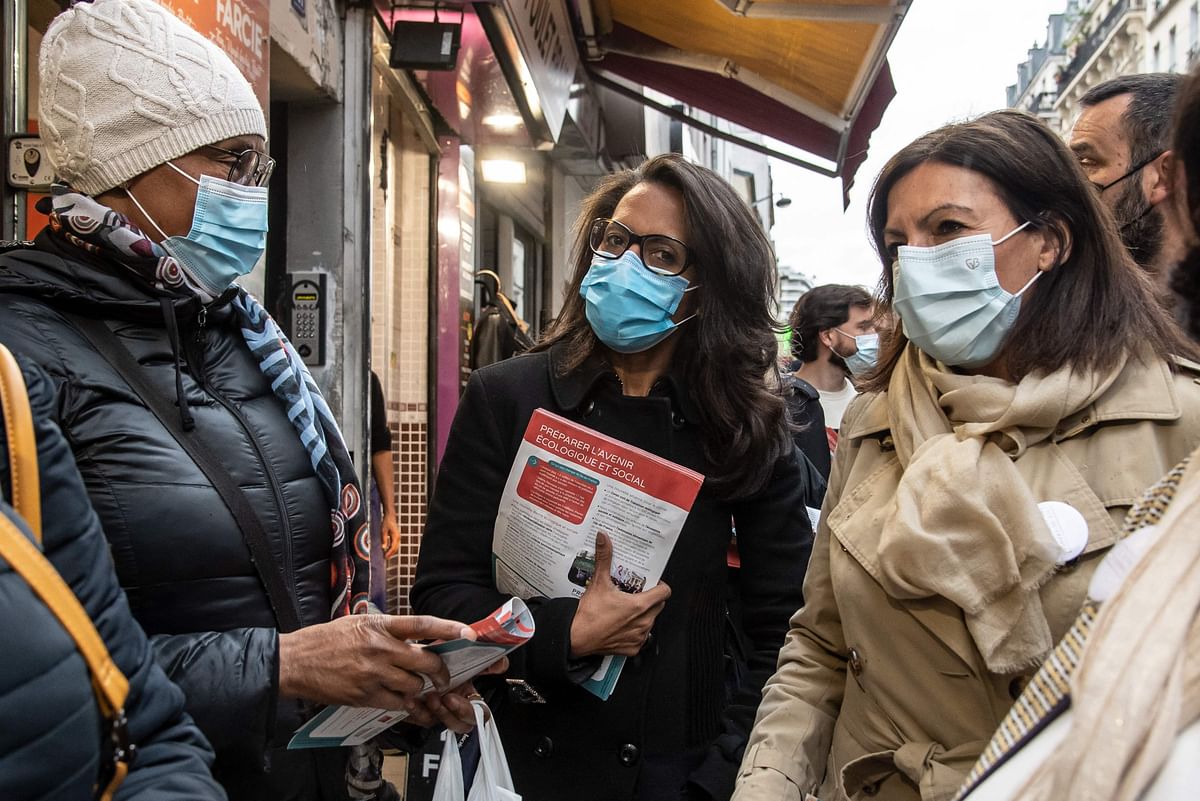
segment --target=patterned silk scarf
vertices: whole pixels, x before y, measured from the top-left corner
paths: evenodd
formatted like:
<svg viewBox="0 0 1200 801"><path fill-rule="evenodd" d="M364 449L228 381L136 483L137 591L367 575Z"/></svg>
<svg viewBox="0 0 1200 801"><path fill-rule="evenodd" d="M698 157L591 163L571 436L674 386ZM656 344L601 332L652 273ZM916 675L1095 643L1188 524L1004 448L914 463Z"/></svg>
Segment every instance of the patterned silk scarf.
<svg viewBox="0 0 1200 801"><path fill-rule="evenodd" d="M289 419L307 453L331 510L332 526L331 564L332 600L331 617L376 610L369 605L369 529L367 513L347 447L335 419L303 361L279 327L257 300L241 289L230 303L243 337ZM206 305L215 299L169 255L121 214L61 184L52 188L50 228L75 246L121 264L155 289L180 297L197 296Z"/></svg>

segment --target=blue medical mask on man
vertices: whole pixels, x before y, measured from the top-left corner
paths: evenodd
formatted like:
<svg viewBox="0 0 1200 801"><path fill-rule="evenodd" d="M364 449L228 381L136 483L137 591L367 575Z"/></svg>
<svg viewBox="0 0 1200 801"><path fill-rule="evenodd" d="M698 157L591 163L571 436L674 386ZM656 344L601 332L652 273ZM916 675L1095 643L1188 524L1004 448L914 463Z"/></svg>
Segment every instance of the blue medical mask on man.
<svg viewBox="0 0 1200 801"><path fill-rule="evenodd" d="M191 228L186 236L168 236L127 189L127 193L141 212L164 238L160 245L198 285L215 297L221 294L239 277L250 273L265 251L268 226L268 191L266 187L248 186L203 174L198 180L170 162L165 162L169 167L197 185L198 190Z"/></svg>
<svg viewBox="0 0 1200 801"><path fill-rule="evenodd" d="M1031 224L1026 222L994 242L988 234L962 237L933 247L899 246L893 269L893 306L900 316L905 336L929 356L949 366L972 368L987 364L995 358L1016 321L1020 308L1020 298L1041 275L1039 270L1017 293L1010 293L1000 285L995 268L995 248Z"/></svg>
<svg viewBox="0 0 1200 801"><path fill-rule="evenodd" d="M831 348L834 354L841 358L852 375L860 376L868 372L875 367L878 361L879 345L879 336L875 333L852 335L845 332L838 328L830 329L849 340L855 341L856 352L848 356L841 355L836 348Z"/></svg>
<svg viewBox="0 0 1200 801"><path fill-rule="evenodd" d="M671 320L686 293L697 288L680 275L665 274L645 264L635 252L627 250L615 260L596 255L581 284L580 293L584 300L587 320L599 340L613 351L625 354L642 352L655 346L675 331L679 325L695 316L694 314L677 323Z"/></svg>

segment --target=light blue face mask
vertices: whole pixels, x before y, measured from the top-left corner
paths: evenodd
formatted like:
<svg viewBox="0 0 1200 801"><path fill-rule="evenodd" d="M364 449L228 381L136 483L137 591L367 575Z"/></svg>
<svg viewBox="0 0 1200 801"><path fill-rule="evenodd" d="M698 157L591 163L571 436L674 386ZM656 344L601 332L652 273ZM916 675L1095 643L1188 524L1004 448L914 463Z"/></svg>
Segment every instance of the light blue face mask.
<svg viewBox="0 0 1200 801"><path fill-rule="evenodd" d="M266 187L245 186L207 175L197 180L172 163L167 161L168 166L199 186L191 228L186 236L167 236L131 193L127 192L137 206L164 238L160 245L198 285L215 297L225 291L239 277L250 273L265 251L268 226L268 191Z"/></svg>
<svg viewBox="0 0 1200 801"><path fill-rule="evenodd" d="M986 234L963 237L932 247L900 246L894 268L893 305L901 318L905 336L925 353L947 365L971 368L990 363L999 352L1019 313L1021 296L1043 274L1040 270L1014 295L1000 286L996 273L994 248L1030 225L1026 222L995 242Z"/></svg>
<svg viewBox="0 0 1200 801"><path fill-rule="evenodd" d="M645 265L636 253L627 249L617 260L596 256L580 287L580 293L584 300L586 317L594 332L603 344L619 353L635 353L645 351L662 341L691 316L677 324L671 319L686 292L696 289L683 276L662 274Z"/></svg>
<svg viewBox="0 0 1200 801"><path fill-rule="evenodd" d="M857 348L856 352L848 356L837 355L842 358L850 372L856 376L862 375L874 368L878 362L879 344L879 337L877 333L864 334L852 336L834 327L836 332L854 340Z"/></svg>

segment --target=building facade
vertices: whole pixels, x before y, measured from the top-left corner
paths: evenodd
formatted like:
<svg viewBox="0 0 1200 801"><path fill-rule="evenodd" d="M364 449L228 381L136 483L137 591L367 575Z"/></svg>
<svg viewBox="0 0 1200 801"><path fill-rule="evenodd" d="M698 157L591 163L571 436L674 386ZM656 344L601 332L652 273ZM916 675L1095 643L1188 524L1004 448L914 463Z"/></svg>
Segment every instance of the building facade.
<svg viewBox="0 0 1200 801"><path fill-rule="evenodd" d="M1055 130L1061 128L1056 103L1059 92L1059 75L1068 61L1066 34L1069 27L1078 14L1076 0L1071 0L1063 13L1048 15L1046 37L1041 44L1035 44L1028 51L1028 59L1017 66L1017 82L1007 88L1007 106L1027 111L1039 117Z"/></svg>
<svg viewBox="0 0 1200 801"><path fill-rule="evenodd" d="M1066 35L1067 59L1058 73L1058 88L1054 106L1059 132L1066 136L1081 110L1079 101L1087 91L1098 84L1115 77L1144 71L1147 34L1147 0L1092 0L1080 4L1068 27Z"/></svg>
<svg viewBox="0 0 1200 801"><path fill-rule="evenodd" d="M1144 71L1186 73L1193 69L1200 61L1200 2L1196 0L1151 0L1147 7L1145 60Z"/></svg>
<svg viewBox="0 0 1200 801"><path fill-rule="evenodd" d="M1046 40L1028 50L1028 59L1017 66L1018 81L1007 88L1007 105L1034 113L1066 138L1080 110L1079 101L1090 88L1117 76L1142 72L1186 73L1200 64L1200 0L1068 0L1063 12L1048 17Z"/></svg>
<svg viewBox="0 0 1200 801"><path fill-rule="evenodd" d="M779 321L781 325L786 325L793 308L800 297L815 286L815 280L812 276L793 266L780 264L779 269L779 282L778 297Z"/></svg>

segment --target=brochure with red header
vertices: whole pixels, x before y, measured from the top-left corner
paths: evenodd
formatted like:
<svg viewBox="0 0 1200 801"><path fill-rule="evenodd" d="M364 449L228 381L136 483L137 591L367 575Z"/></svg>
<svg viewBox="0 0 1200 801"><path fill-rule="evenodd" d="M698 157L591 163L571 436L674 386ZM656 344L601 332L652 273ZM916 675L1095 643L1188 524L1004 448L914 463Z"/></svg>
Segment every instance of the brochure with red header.
<svg viewBox="0 0 1200 801"><path fill-rule="evenodd" d="M595 542L598 531L607 534L613 543L612 580L623 591L635 593L657 585L704 479L703 475L541 409L533 413L514 461L498 510L493 538L493 571L498 590L520 597L580 597L595 572ZM608 655L583 686L606 701L615 686L625 659Z"/></svg>
<svg viewBox="0 0 1200 801"><path fill-rule="evenodd" d="M529 640L535 632L533 617L524 602L518 598L512 598L485 618L470 625L477 639L459 639L426 645L426 649L440 655L448 670L451 687L457 687L470 680ZM360 745L408 717L407 711L330 705L298 729L288 745L288 749L322 748ZM426 676L420 695L434 691L432 681Z"/></svg>

